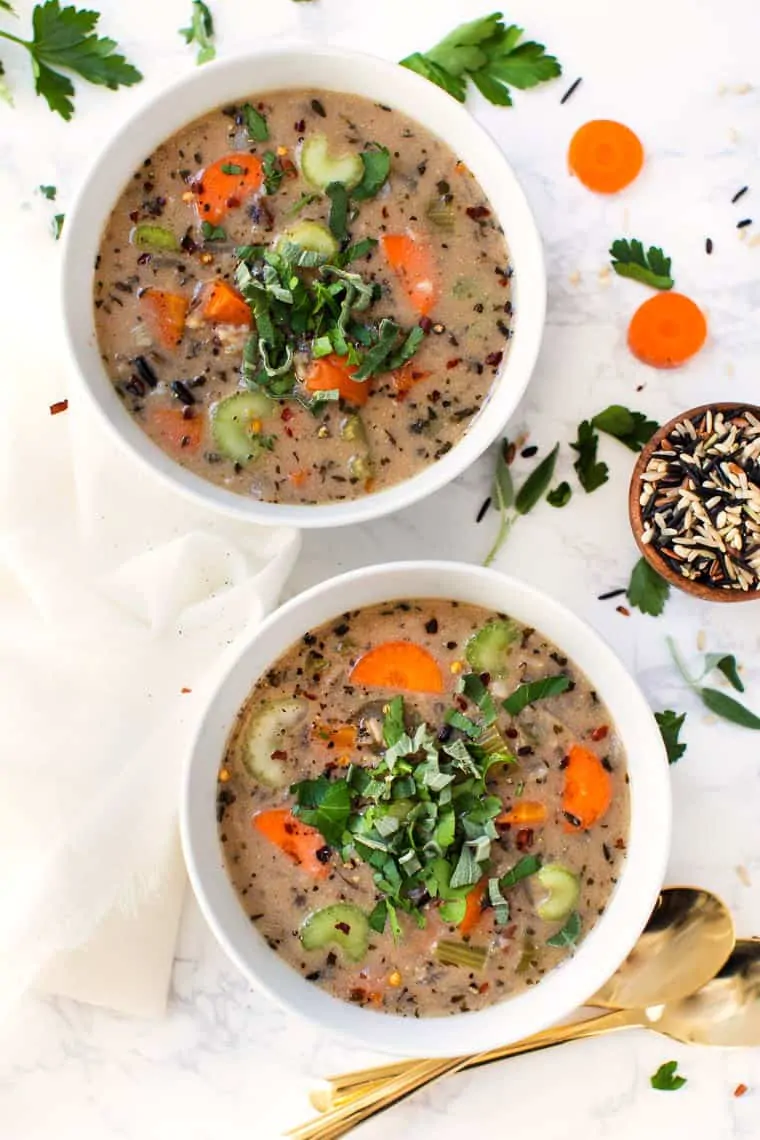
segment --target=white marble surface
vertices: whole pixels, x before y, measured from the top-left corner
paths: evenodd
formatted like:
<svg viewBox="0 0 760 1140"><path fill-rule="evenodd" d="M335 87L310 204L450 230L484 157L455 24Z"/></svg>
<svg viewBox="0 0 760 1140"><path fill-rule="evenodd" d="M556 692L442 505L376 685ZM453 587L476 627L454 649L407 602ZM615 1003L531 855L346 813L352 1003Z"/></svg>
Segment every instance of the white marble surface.
<svg viewBox="0 0 760 1140"><path fill-rule="evenodd" d="M518 96L515 110L472 107L505 147L528 193L546 244L550 289L547 335L535 378L510 430L526 429L542 448L570 439L578 420L617 400L661 418L711 398L757 398L759 248L750 239L760 231L760 91L743 89L757 80L757 0L542 0L514 0L508 13L554 50L565 65L566 77L541 91ZM217 949L191 901L187 902L168 1017L142 1024L69 1002L29 998L0 1030L0 1137L9 1140L214 1140L222 1134L268 1140L310 1113L305 1094L312 1077L371 1061L356 1049L280 1012L250 990ZM558 596L607 637L659 707L688 709L686 757L671 771L676 805L670 882L698 882L718 890L733 907L741 933L760 933L760 893L737 875L739 865L760 883L757 811L760 763L753 734L710 721L679 684L665 655L664 636L670 632L691 652L702 629L710 649L734 650L745 665L749 703L760 709L760 612L757 608L707 606L674 596L661 619L620 615L596 594L625 583L636 556L624 513L630 454L610 440L600 445L613 477L603 489L557 512L544 505L517 527L497 564ZM559 1140L582 1134L587 1140L760 1137L760 1051L691 1050L641 1033L572 1046L452 1080L364 1128L361 1135L456 1137L495 1125L499 1133ZM64 391L55 339L35 336L42 317L55 325L57 250L45 230L52 206L33 193L38 183L57 183L63 211L91 154L108 136L112 125L164 81L195 65L175 30L187 21L187 0L100 0L104 30L118 39L148 78L141 87L115 94L79 87L77 118L66 126L32 98L26 60L13 47L0 46L17 102L15 112L1 106L0 237L6 281L35 288L40 299L31 312L14 288L4 312L18 352L25 333L39 355L39 388L29 394L44 407ZM222 54L291 37L354 46L396 59L489 7L471 0L315 0L213 0ZM494 516L476 527L473 517L488 488L491 461L485 458L455 485L393 519L339 533L308 534L289 593L349 567L411 555L481 560L490 542ZM600 278L609 239L625 234L664 245L673 258L679 286L696 298L710 314L710 344L690 366L672 375L650 371L629 357L623 339L628 316L644 295L636 283ZM610 201L590 195L566 175L565 151L572 130L588 118L618 116L638 130L648 154L646 171L631 189ZM689 1084L675 1095L653 1092L647 1078L662 1061L677 1057ZM577 74L585 81L564 108L558 98ZM740 240L734 222L756 214L757 224ZM729 202L738 186L755 182L740 206ZM741 1101L731 1095L740 1080L751 1088ZM703 251L707 234L715 241L712 258ZM566 446L559 475L571 470ZM26 26L32 3L20 0ZM6 350L4 384L12 379Z"/></svg>

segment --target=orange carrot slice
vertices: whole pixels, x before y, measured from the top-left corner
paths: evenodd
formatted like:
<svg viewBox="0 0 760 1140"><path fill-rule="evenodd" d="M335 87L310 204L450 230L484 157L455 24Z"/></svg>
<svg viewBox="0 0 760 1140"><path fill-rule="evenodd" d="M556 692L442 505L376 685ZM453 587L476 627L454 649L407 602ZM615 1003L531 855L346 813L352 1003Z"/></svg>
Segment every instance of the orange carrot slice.
<svg viewBox="0 0 760 1140"><path fill-rule="evenodd" d="M470 934L480 921L482 914L482 904L486 889L486 878L477 883L466 897L466 907L464 916L458 927L462 935Z"/></svg>
<svg viewBox="0 0 760 1140"><path fill-rule="evenodd" d="M398 401L403 400L416 383L430 376L430 372L417 369L412 364L407 364L391 373L391 387Z"/></svg>
<svg viewBox="0 0 760 1140"><path fill-rule="evenodd" d="M340 725L333 728L316 721L311 728L311 736L313 740L326 746L331 745L337 749L354 749L357 744L357 728L353 725Z"/></svg>
<svg viewBox="0 0 760 1140"><path fill-rule="evenodd" d="M173 349L179 344L183 335L188 308L188 301L183 295L148 287L140 296L139 304L143 319L153 338L166 348Z"/></svg>
<svg viewBox="0 0 760 1140"><path fill-rule="evenodd" d="M644 155L642 145L636 134L623 124L610 120L594 120L583 125L576 131L570 143L568 159L570 169L588 189L600 193L612 194L618 192L635 180L643 165Z"/></svg>
<svg viewBox="0 0 760 1140"><path fill-rule="evenodd" d="M421 237L408 233L403 234L383 235L380 240L386 259L396 274L413 308L423 316L428 315L439 299L439 292L437 268L434 256L430 247Z"/></svg>
<svg viewBox="0 0 760 1140"><path fill-rule="evenodd" d="M298 469L289 473L288 478L289 482L296 488L302 487L307 481L310 473L304 469Z"/></svg>
<svg viewBox="0 0 760 1140"><path fill-rule="evenodd" d="M233 153L223 157L200 172L195 182L194 191L200 220L216 225L224 219L230 209L241 206L248 198L260 188L263 180L262 163L258 157L244 153Z"/></svg>
<svg viewBox="0 0 760 1140"><path fill-rule="evenodd" d="M196 415L189 419L184 418L182 409L156 405L149 413L149 419L155 426L158 436L165 445L172 450L192 452L198 449L203 439L204 425L203 417Z"/></svg>
<svg viewBox="0 0 760 1140"><path fill-rule="evenodd" d="M539 801L523 800L514 805L510 810L497 817L497 823L521 826L530 825L536 825L544 823L547 817L546 805Z"/></svg>
<svg viewBox="0 0 760 1140"><path fill-rule="evenodd" d="M241 294L224 280L217 280L206 284L202 287L198 299L201 315L205 320L215 323L221 323L240 326L250 326L252 322L250 308Z"/></svg>
<svg viewBox="0 0 760 1140"><path fill-rule="evenodd" d="M270 842L276 846L289 858L306 872L316 878L325 878L329 873L329 866L317 858L317 852L326 847L324 839L318 830L300 821L285 807L258 812L252 819L252 825Z"/></svg>
<svg viewBox="0 0 760 1140"><path fill-rule="evenodd" d="M329 391L337 389L343 399L356 406L364 406L370 394L369 382L354 381L352 377L357 368L347 364L345 358L333 354L312 361L305 379L305 386L309 392Z"/></svg>
<svg viewBox="0 0 760 1140"><path fill-rule="evenodd" d="M417 644L403 641L391 641L381 644L365 653L354 666L349 679L353 684L407 691L434 693L442 692L444 687L442 675L438 664L429 652Z"/></svg>
<svg viewBox="0 0 760 1140"><path fill-rule="evenodd" d="M562 800L562 808L566 818L565 831L576 832L580 829L588 829L606 814L612 799L612 782L609 774L596 754L580 745L573 745L569 752L567 765L564 770L564 784ZM578 821L576 826L568 816Z"/></svg>
<svg viewBox="0 0 760 1140"><path fill-rule="evenodd" d="M704 344L707 334L707 324L703 313L691 299L679 293L659 293L642 304L634 314L628 329L628 344L631 351L642 362L660 369L678 367L698 352Z"/></svg>

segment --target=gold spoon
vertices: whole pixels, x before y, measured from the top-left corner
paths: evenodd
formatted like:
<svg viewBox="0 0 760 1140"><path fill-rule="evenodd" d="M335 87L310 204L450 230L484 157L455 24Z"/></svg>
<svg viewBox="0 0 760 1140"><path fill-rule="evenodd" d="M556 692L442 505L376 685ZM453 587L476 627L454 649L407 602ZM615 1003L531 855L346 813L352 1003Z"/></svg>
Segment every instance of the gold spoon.
<svg viewBox="0 0 760 1140"><path fill-rule="evenodd" d="M715 975L731 953L735 940L733 920L727 907L717 896L706 890L686 887L670 887L661 892L649 922L630 954L607 983L586 1004L607 1009L639 1009L677 1000L695 991ZM383 1083L415 1068L420 1061L400 1061L328 1078L327 1086L315 1090L311 1095L312 1104L319 1111L324 1112L369 1093L373 1087L378 1092Z"/></svg>
<svg viewBox="0 0 760 1140"><path fill-rule="evenodd" d="M632 1027L651 1028L679 1042L726 1046L760 1046L760 939L738 940L733 952L715 977L692 995L645 1009L616 1011L578 1024L556 1027L520 1042L483 1053L444 1061L425 1061L417 1063L412 1072L402 1074L388 1082L383 1093L372 1093L290 1132L298 1140L334 1140L362 1121L395 1103L419 1087L445 1074L558 1044Z"/></svg>

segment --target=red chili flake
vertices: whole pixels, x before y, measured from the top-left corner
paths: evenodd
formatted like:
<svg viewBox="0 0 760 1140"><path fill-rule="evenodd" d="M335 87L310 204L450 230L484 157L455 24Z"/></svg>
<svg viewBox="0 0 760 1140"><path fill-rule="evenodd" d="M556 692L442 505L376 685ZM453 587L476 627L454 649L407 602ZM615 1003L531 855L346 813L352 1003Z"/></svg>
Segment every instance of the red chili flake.
<svg viewBox="0 0 760 1140"><path fill-rule="evenodd" d="M230 196L226 201L227 208L235 208L239 207L241 203L239 198L234 196Z"/></svg>
<svg viewBox="0 0 760 1140"><path fill-rule="evenodd" d="M280 159L280 165L286 176L286 177L291 178L297 177L297 169L294 163L287 156Z"/></svg>
<svg viewBox="0 0 760 1140"><path fill-rule="evenodd" d="M278 749L271 752L271 758L277 760L285 760L287 757L287 751Z"/></svg>
<svg viewBox="0 0 760 1140"><path fill-rule="evenodd" d="M466 212L467 216L474 220L480 220L489 217L491 212L486 206L481 205L481 206L470 207L466 208Z"/></svg>
<svg viewBox="0 0 760 1140"><path fill-rule="evenodd" d="M389 216L389 212L386 206L383 206L381 212L384 219L387 219Z"/></svg>
<svg viewBox="0 0 760 1140"><path fill-rule="evenodd" d="M188 687L182 687L181 689L181 693L184 694L188 694L192 692L192 689Z"/></svg>
<svg viewBox="0 0 760 1140"><path fill-rule="evenodd" d="M359 1003L364 1001L367 995L367 991L360 987L350 989L349 996L350 1001Z"/></svg>
<svg viewBox="0 0 760 1140"><path fill-rule="evenodd" d="M294 438L294 433L292 429L292 428L286 426L285 430L285 434L290 438Z"/></svg>
<svg viewBox="0 0 760 1140"><path fill-rule="evenodd" d="M294 413L290 407L285 406L281 413L281 420L286 423L290 421L293 417Z"/></svg>
<svg viewBox="0 0 760 1140"><path fill-rule="evenodd" d="M488 992L490 986L488 982L482 982L478 988L478 993L482 995Z"/></svg>
<svg viewBox="0 0 760 1140"><path fill-rule="evenodd" d="M499 365L503 358L503 352L497 351L488 354L485 358L485 364L489 366L495 367Z"/></svg>
<svg viewBox="0 0 760 1140"><path fill-rule="evenodd" d="M609 732L609 727L606 725L601 725L594 730L591 734L591 741L598 742L606 738Z"/></svg>
<svg viewBox="0 0 760 1140"><path fill-rule="evenodd" d="M515 459L516 453L516 445L510 442L506 449L505 456L505 460L507 465L511 465Z"/></svg>
<svg viewBox="0 0 760 1140"><path fill-rule="evenodd" d="M620 613L623 616L630 616L630 610L623 606L624 605L620 605L616 607L616 612Z"/></svg>
<svg viewBox="0 0 760 1140"><path fill-rule="evenodd" d="M311 701L317 701L318 699L317 695L306 692L304 692L303 695L305 698Z"/></svg>
<svg viewBox="0 0 760 1140"><path fill-rule="evenodd" d="M457 367L461 362L461 358L454 358L446 362L446 369L451 370Z"/></svg>
<svg viewBox="0 0 760 1140"><path fill-rule="evenodd" d="M748 1086L744 1083L739 1083L734 1090L733 1097L741 1097L745 1095L748 1091Z"/></svg>
<svg viewBox="0 0 760 1140"><path fill-rule="evenodd" d="M336 923L334 928L345 935L349 935L351 928L349 924L343 921Z"/></svg>
<svg viewBox="0 0 760 1140"><path fill-rule="evenodd" d="M617 850L626 850L626 845L625 841L621 836L615 841L614 845Z"/></svg>
<svg viewBox="0 0 760 1140"><path fill-rule="evenodd" d="M69 405L68 399L63 399L52 404L49 409L51 415L56 415L66 411Z"/></svg>
<svg viewBox="0 0 760 1140"><path fill-rule="evenodd" d="M533 845L534 837L534 833L533 829L527 828L523 828L518 831L515 838L516 847L518 851L522 852L528 849Z"/></svg>

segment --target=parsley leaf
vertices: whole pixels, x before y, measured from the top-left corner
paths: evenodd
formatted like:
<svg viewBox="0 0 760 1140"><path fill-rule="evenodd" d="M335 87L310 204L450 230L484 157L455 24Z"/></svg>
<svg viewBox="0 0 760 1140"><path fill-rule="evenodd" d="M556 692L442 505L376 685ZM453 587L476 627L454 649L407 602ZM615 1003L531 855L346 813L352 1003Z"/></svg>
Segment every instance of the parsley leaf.
<svg viewBox="0 0 760 1140"><path fill-rule="evenodd" d="M360 155L364 170L362 178L358 185L352 190L351 197L356 200L365 200L375 197L386 181L389 175L391 162L389 149L376 143L364 151Z"/></svg>
<svg viewBox="0 0 760 1140"><path fill-rule="evenodd" d="M509 88L527 89L562 74L557 59L547 54L543 45L533 42L520 43L524 30L515 25L505 26L500 11L460 25L428 52L416 52L402 60L401 64L441 87L460 102L465 102L469 78L488 101L501 106L509 106L513 103Z"/></svg>
<svg viewBox="0 0 760 1140"><path fill-rule="evenodd" d="M546 495L547 502L552 506L556 508L562 508L571 500L572 492L570 485L567 481L562 481Z"/></svg>
<svg viewBox="0 0 760 1140"><path fill-rule="evenodd" d="M670 585L650 565L643 556L635 565L633 569L627 591L628 600L643 613L653 616L658 616L662 613L670 592Z"/></svg>
<svg viewBox="0 0 760 1140"><path fill-rule="evenodd" d="M576 442L570 444L571 448L577 452L578 457L574 463L574 468L582 486L587 493L591 493L609 480L608 466L602 462L597 462L598 435L590 421L584 420L579 424Z"/></svg>
<svg viewBox="0 0 760 1140"><path fill-rule="evenodd" d="M262 166L263 170L265 191L267 195L272 195L278 190L284 177L284 173L274 151L266 150L262 157Z"/></svg>
<svg viewBox="0 0 760 1140"><path fill-rule="evenodd" d="M592 423L593 427L617 439L634 452L639 452L659 428L657 421L650 420L642 413L632 411L621 405L611 405L593 417Z"/></svg>
<svg viewBox="0 0 760 1140"><path fill-rule="evenodd" d="M336 847L341 845L346 826L351 810L351 795L346 779L332 781L323 776L316 779L302 781L292 786L291 790L298 798L293 812L305 823L318 829L327 843Z"/></svg>
<svg viewBox="0 0 760 1140"><path fill-rule="evenodd" d="M56 201L57 189L55 185L40 185L39 188L40 193L49 201Z"/></svg>
<svg viewBox="0 0 760 1140"><path fill-rule="evenodd" d="M192 0L192 10L191 25L187 28L180 29L180 35L184 36L186 44L197 43L199 49L196 61L197 65L202 65L216 58L216 50L213 42L214 36L214 26L211 12L203 0Z"/></svg>
<svg viewBox="0 0 760 1140"><path fill-rule="evenodd" d="M209 241L226 240L227 236L226 231L222 226L216 226L207 221L203 221L201 225L201 232L205 241Z"/></svg>
<svg viewBox="0 0 760 1140"><path fill-rule="evenodd" d="M528 706L536 701L564 693L570 686L570 680L565 674L561 674L520 685L507 699L502 702L503 707L509 715L516 716Z"/></svg>
<svg viewBox="0 0 760 1140"><path fill-rule="evenodd" d="M269 140L269 132L267 120L260 112L249 103L245 103L241 109L244 125L248 135L251 140L257 142L263 142Z"/></svg>
<svg viewBox="0 0 760 1140"><path fill-rule="evenodd" d="M553 936L547 939L546 945L552 947L565 948L574 945L577 941L581 932L581 920L577 911L572 911L562 928Z"/></svg>
<svg viewBox="0 0 760 1140"><path fill-rule="evenodd" d="M229 175L240 175L245 173L245 168L236 163L222 163L220 168L222 173Z"/></svg>
<svg viewBox="0 0 760 1140"><path fill-rule="evenodd" d="M636 280L659 290L671 290L674 284L671 274L671 259L664 256L662 248L651 246L646 253L640 240L616 239L612 244L609 251L612 259L612 267L618 275Z"/></svg>
<svg viewBox="0 0 760 1140"><path fill-rule="evenodd" d="M685 752L687 746L679 741L679 735L686 717L685 713L679 716L673 709L654 713L666 750L669 765L677 762Z"/></svg>
<svg viewBox="0 0 760 1140"><path fill-rule="evenodd" d="M651 1088L661 1091L677 1091L687 1083L687 1079L677 1074L678 1061L671 1061L662 1064L650 1079Z"/></svg>
<svg viewBox="0 0 760 1140"><path fill-rule="evenodd" d="M5 31L0 31L0 36L26 48L31 56L36 91L46 99L51 110L70 120L74 112L74 88L69 78L54 69L59 67L77 74L86 81L114 90L121 86L130 86L142 80L142 74L121 55L116 53L117 44L109 38L98 36L93 32L101 16L97 12L69 7L61 8L59 0L48 0L35 6L32 16L33 31L31 40L23 40Z"/></svg>

